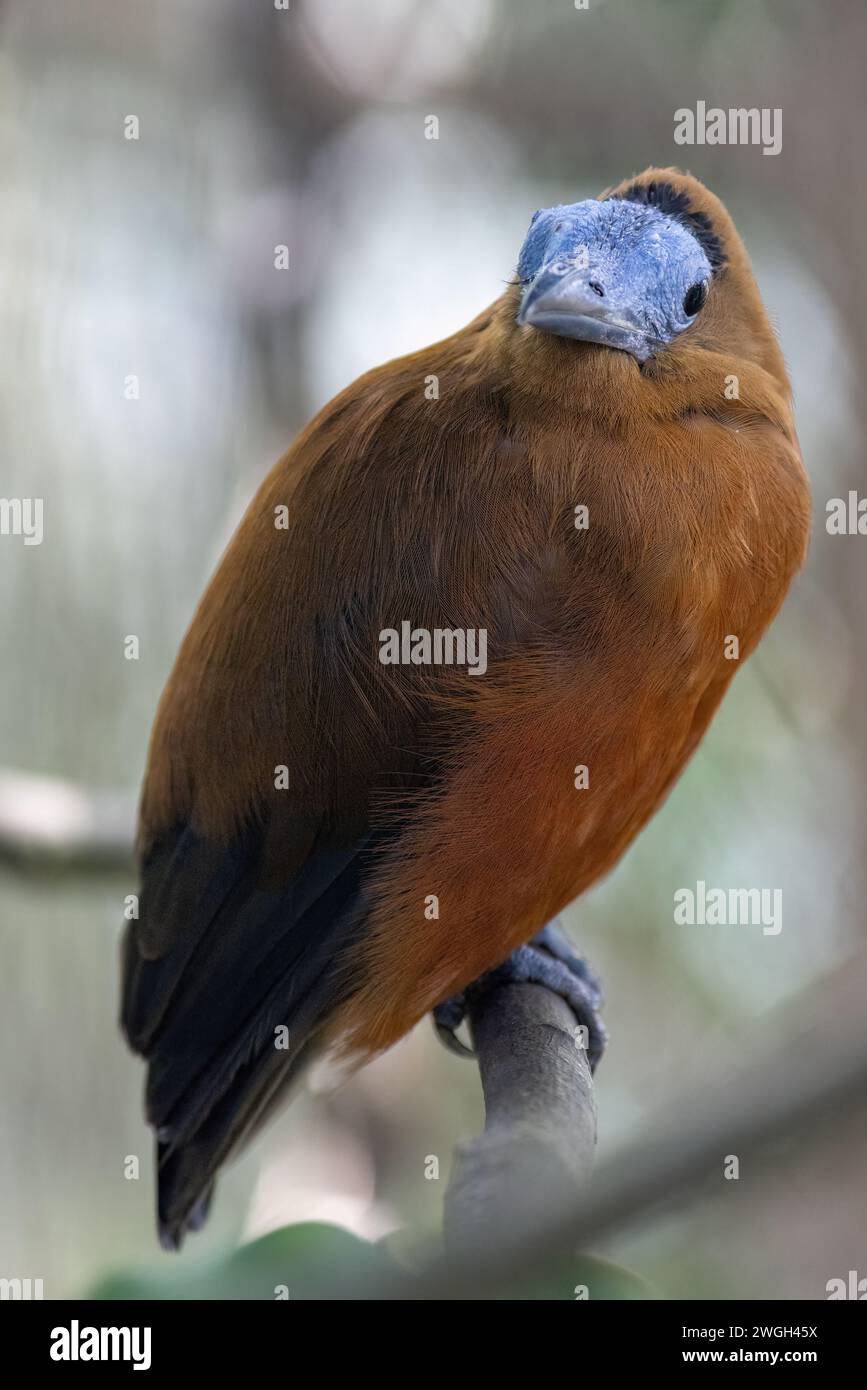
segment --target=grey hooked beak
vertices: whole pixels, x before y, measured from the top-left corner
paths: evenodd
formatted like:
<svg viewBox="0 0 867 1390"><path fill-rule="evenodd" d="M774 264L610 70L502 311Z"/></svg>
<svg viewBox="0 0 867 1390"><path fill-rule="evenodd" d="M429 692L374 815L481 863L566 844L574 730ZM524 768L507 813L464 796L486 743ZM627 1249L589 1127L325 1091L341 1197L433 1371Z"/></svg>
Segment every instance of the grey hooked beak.
<svg viewBox="0 0 867 1390"><path fill-rule="evenodd" d="M641 363L652 355L657 340L644 329L637 318L624 306L611 304L603 284L594 279L593 270L549 268L543 268L525 290L517 317L517 323L561 336L612 347L629 353Z"/></svg>

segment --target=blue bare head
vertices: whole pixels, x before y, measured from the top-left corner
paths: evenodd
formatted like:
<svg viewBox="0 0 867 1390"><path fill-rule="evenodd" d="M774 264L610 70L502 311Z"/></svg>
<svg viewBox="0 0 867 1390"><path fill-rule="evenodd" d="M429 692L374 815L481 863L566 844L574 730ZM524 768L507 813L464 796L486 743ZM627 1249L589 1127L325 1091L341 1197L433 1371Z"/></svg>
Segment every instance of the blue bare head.
<svg viewBox="0 0 867 1390"><path fill-rule="evenodd" d="M523 290L517 321L546 332L620 349L642 363L672 342L694 322L706 300L716 266L713 241L704 228L692 226L678 211L623 197L557 206L535 212L518 260L518 274Z"/></svg>

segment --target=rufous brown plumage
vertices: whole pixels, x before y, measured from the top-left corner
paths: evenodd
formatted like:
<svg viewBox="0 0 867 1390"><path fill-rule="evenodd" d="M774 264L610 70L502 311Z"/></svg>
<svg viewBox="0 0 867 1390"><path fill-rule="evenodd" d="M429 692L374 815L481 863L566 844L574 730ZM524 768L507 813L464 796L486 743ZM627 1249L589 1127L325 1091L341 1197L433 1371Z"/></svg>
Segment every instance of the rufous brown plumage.
<svg viewBox="0 0 867 1390"><path fill-rule="evenodd" d="M722 203L693 177L654 169L601 196L637 218L653 258L657 216L686 231L707 259L706 299L684 330L668 338L655 317L642 340L655 349L621 349L624 309L596 321L590 306L574 336L535 325L525 303L542 273L566 212L583 230L585 213L555 209L550 233L534 218L543 269L533 265L468 327L435 345L366 373L320 411L262 485L197 609L156 716L140 813L141 919L129 925L124 949L123 1023L131 1042L149 1060L148 1111L159 1138L160 1227L169 1245L202 1221L215 1172L281 1099L307 1060L329 1049L362 1061L393 1044L433 1007L498 964L608 871L660 805L701 738L742 661L749 656L778 609L805 555L810 502L792 417L791 390L741 239ZM382 664L380 634L410 622L413 629L484 630L488 636L484 674L458 665ZM576 790L575 766L587 767L587 787Z"/></svg>

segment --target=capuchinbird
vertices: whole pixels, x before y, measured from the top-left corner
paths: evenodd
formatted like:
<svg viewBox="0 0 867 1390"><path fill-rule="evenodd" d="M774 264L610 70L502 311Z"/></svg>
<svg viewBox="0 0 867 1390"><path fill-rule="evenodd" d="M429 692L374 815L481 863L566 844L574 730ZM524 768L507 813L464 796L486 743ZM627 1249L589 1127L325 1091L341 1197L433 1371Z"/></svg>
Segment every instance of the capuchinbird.
<svg viewBox="0 0 867 1390"><path fill-rule="evenodd" d="M457 1025L473 982L499 977L542 980L571 999L596 1061L604 1041L593 974L550 927L560 910L612 868L666 795L699 742L730 681L776 613L805 555L810 509L783 359L761 302L744 246L724 205L692 176L654 168L593 199L535 212L511 282L498 300L453 337L366 373L321 410L262 484L194 616L156 715L140 812L141 911L124 936L122 1021L129 1043L148 1060L146 1108L158 1140L158 1229L169 1248L204 1221L217 1168L260 1127L313 1057L332 1054L356 1064L382 1052L431 1010L445 1035Z"/></svg>

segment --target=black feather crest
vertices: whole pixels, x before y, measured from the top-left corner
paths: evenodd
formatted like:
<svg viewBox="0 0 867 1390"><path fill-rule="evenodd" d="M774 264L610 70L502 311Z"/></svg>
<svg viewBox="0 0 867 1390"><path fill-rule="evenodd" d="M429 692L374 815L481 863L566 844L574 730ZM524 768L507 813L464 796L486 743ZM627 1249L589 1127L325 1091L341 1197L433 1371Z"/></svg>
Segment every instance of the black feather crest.
<svg viewBox="0 0 867 1390"><path fill-rule="evenodd" d="M703 212L692 209L687 194L667 182L632 183L626 190L612 195L617 200L631 201L653 207L665 215L675 218L690 231L702 247L715 274L726 264L726 258L721 239L715 231L710 218Z"/></svg>

